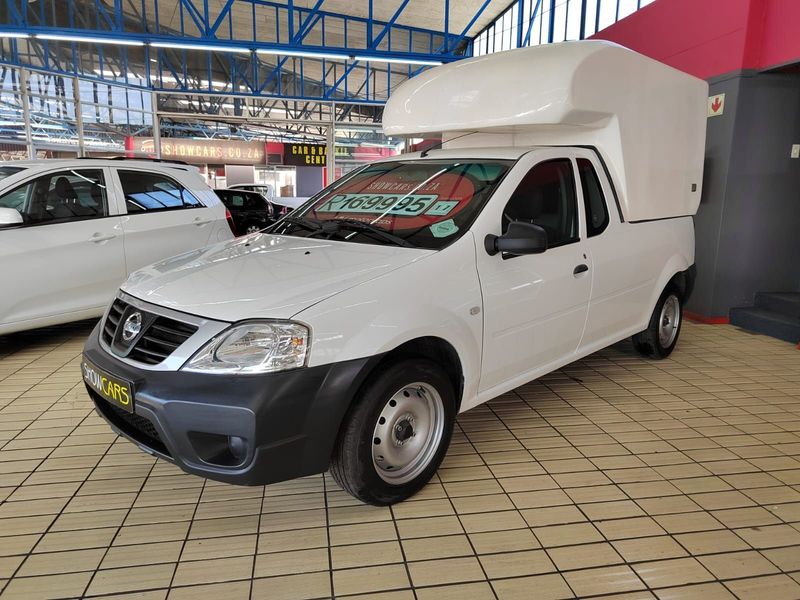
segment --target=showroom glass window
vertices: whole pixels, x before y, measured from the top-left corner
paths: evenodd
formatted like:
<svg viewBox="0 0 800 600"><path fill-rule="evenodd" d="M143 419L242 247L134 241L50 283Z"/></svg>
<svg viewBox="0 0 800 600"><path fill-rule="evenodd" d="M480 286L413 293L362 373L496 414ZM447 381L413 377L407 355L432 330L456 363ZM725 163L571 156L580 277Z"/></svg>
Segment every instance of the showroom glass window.
<svg viewBox="0 0 800 600"><path fill-rule="evenodd" d="M511 221L522 221L535 224L543 228L547 234L549 248L578 241L578 217L576 193L572 164L569 159L557 159L540 163L533 167L525 176L510 198L503 212L503 229L504 234Z"/></svg>
<svg viewBox="0 0 800 600"><path fill-rule="evenodd" d="M130 171L120 170L118 173L125 199L128 214L202 207L201 202L185 188L173 180L163 175L138 171Z"/></svg>
<svg viewBox="0 0 800 600"><path fill-rule="evenodd" d="M24 225L40 225L103 217L108 216L108 204L105 180L101 169L72 169L43 175L16 188L0 197L0 207L16 209L22 216Z"/></svg>
<svg viewBox="0 0 800 600"><path fill-rule="evenodd" d="M585 210L587 221L587 236L592 237L598 235L604 231L608 225L609 221L609 215L599 179L591 160L581 158L577 160L578 169L583 193Z"/></svg>

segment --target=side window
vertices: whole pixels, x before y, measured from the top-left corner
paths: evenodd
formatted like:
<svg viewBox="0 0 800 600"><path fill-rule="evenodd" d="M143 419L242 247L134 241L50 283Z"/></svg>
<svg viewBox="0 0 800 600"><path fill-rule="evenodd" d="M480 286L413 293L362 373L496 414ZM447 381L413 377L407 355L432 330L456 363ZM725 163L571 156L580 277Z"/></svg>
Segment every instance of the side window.
<svg viewBox="0 0 800 600"><path fill-rule="evenodd" d="M163 175L138 171L129 171L119 170L118 173L124 194L127 212L131 214L136 213L202 207L201 202L187 190L175 181Z"/></svg>
<svg viewBox="0 0 800 600"><path fill-rule="evenodd" d="M34 225L64 222L108 216L108 206L105 183L102 170L96 169L74 169L43 175L14 189L0 197L0 206L15 209L21 213L24 225Z"/></svg>
<svg viewBox="0 0 800 600"><path fill-rule="evenodd" d="M570 159L557 159L540 163L532 168L525 176L509 200L503 212L503 233L507 229L509 222L517 220L524 221L541 226L547 233L549 247L570 243L578 240L578 221L577 204L572 165Z"/></svg>
<svg viewBox="0 0 800 600"><path fill-rule="evenodd" d="M587 223L587 236L592 237L598 235L604 231L609 223L609 215L599 179L591 160L580 158L577 162L583 194Z"/></svg>

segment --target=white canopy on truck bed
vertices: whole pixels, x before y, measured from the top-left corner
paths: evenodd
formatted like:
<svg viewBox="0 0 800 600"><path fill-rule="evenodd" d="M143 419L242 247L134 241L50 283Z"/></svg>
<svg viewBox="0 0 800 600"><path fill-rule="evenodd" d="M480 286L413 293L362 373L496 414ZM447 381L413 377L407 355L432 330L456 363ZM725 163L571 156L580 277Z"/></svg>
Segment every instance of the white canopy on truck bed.
<svg viewBox="0 0 800 600"><path fill-rule="evenodd" d="M431 69L403 83L391 95L384 110L383 125L386 135L420 135L442 132L446 148L487 146L582 145L596 147L610 169L626 221L638 221L696 214L700 199L705 145L708 83L611 42L589 40L537 46L468 59Z"/></svg>

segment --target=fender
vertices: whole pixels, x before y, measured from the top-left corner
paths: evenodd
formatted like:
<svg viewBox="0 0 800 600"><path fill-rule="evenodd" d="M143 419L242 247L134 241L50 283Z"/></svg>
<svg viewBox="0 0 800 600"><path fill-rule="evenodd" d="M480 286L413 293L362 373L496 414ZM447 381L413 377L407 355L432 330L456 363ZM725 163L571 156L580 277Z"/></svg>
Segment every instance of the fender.
<svg viewBox="0 0 800 600"><path fill-rule="evenodd" d="M308 363L310 367L385 354L405 343L421 337L438 337L449 343L457 351L464 376L463 406L469 406L470 399L476 395L481 365L481 342L483 330L482 299L475 261L475 247L472 235L468 232L444 252L438 252L425 259L406 266L341 292L297 313L293 318L311 326L311 339Z"/></svg>

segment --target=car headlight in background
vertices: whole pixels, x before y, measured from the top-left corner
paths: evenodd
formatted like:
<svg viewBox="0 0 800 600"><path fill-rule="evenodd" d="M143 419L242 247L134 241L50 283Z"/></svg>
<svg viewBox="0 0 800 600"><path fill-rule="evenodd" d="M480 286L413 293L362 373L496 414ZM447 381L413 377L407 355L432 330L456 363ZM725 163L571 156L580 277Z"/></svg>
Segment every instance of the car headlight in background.
<svg viewBox="0 0 800 600"><path fill-rule="evenodd" d="M309 332L308 328L302 324L291 322L247 322L230 328L211 340L203 347L183 366L182 370L195 372L229 374L235 373L248 374L278 372L303 366L307 355Z"/></svg>

